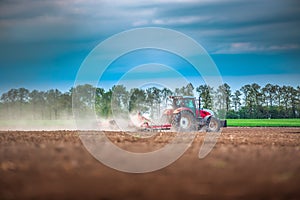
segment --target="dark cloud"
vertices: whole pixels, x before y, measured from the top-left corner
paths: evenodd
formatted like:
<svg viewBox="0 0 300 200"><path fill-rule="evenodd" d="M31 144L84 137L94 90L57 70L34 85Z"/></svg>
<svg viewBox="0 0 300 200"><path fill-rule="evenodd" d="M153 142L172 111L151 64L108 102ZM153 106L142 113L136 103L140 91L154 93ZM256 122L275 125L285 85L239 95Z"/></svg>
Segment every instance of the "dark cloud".
<svg viewBox="0 0 300 200"><path fill-rule="evenodd" d="M259 46L265 46L265 48L257 48L257 50L266 50L271 51L270 46L275 45L280 45L295 44L300 45L300 8L295 1L266 0L260 1L257 0L253 1L231 1L213 2L204 4L200 4L196 2L184 4L182 3L171 4L167 6L160 6L154 5L156 8L156 21L161 22L157 25L162 25L166 27L193 32L197 31L200 37L207 37L204 39L211 41L223 41L224 46L239 42L250 42ZM180 19L187 19L193 17L195 19L187 23L180 23ZM178 19L178 23L167 23L173 21L170 19ZM152 7L148 5L143 9L149 9ZM287 50L285 47L280 49ZM154 20L151 24L155 24Z"/></svg>
<svg viewBox="0 0 300 200"><path fill-rule="evenodd" d="M0 9L0 27L3 31L0 34L0 41L9 39L18 41L36 41L43 40L55 42L72 40L75 42L81 40L89 40L88 38L98 38L110 35L133 27L156 26L171 28L181 31L194 36L198 39L202 38L213 46L222 46L221 41L224 47L236 42L250 42L259 46L286 45L299 44L300 24L300 10L296 0L289 0L285 1L277 0L264 0L242 1L231 0L225 1L173 1L155 1L151 2L129 1L124 1L112 3L104 1L63 1L53 0L40 1L30 0L26 1L16 0L11 1L2 1ZM213 52L215 48L209 48ZM213 44L213 42L218 42L218 44Z"/></svg>
<svg viewBox="0 0 300 200"><path fill-rule="evenodd" d="M195 39L207 49L209 53L217 55L230 54L273 54L292 53L290 68L286 67L291 71L299 64L300 38L300 7L297 0L254 0L250 1L238 0L166 0L138 1L124 0L120 1L68 0L0 0L0 54L1 68L11 68L23 72L26 65L28 77L32 76L39 67L44 66L43 73L51 71L52 76L64 68L63 76L68 76L68 67L73 66L77 69L87 54L100 42L114 34L133 28L151 26L156 26L175 29L184 33ZM3 79L10 79L9 75L5 75L4 71L0 71ZM225 62L230 66L236 66L236 63ZM224 61L226 57L221 57L220 64Z"/></svg>

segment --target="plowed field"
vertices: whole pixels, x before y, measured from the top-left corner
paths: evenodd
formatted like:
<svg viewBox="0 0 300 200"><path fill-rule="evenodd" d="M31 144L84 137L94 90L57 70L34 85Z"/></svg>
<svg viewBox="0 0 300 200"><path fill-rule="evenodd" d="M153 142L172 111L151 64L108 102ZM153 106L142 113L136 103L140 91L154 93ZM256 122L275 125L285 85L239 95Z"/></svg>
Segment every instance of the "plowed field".
<svg viewBox="0 0 300 200"><path fill-rule="evenodd" d="M203 159L198 159L198 152L206 133L199 133L190 147L181 158L169 166L154 172L142 174L132 174L120 172L105 166L90 155L81 142L76 131L0 131L0 199L127 199L245 199L300 199L300 128L224 128L217 143L209 155ZM172 139L172 133L159 133L150 139L138 139L123 132L106 132L107 136L117 145L130 151L145 152L161 148Z"/></svg>

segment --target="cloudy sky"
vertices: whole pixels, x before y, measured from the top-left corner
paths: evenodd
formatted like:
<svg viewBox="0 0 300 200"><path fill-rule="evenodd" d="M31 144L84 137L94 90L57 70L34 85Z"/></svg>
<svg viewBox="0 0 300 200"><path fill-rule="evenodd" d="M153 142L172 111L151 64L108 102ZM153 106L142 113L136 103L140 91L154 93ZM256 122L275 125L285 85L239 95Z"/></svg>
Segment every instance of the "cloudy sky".
<svg viewBox="0 0 300 200"><path fill-rule="evenodd" d="M113 35L133 28L150 27L160 27L173 29L189 36L202 45L211 56L219 69L224 81L237 89L244 84L256 82L262 84L270 82L276 84L300 85L300 5L297 0L254 0L250 1L238 0L170 0L134 1L124 0L120 1L96 0L0 0L0 93L12 88L25 87L31 89L40 89L57 88L64 91L68 90L73 84L81 64L88 54L101 42Z"/></svg>

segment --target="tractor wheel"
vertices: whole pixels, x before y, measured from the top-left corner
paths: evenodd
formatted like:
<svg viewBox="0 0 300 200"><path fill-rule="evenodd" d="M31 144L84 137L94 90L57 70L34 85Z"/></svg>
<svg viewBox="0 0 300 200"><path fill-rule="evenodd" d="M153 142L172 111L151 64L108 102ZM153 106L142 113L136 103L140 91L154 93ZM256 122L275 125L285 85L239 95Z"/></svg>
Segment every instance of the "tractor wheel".
<svg viewBox="0 0 300 200"><path fill-rule="evenodd" d="M210 132L218 132L220 129L221 125L219 120L214 117L211 117L207 122L207 131Z"/></svg>
<svg viewBox="0 0 300 200"><path fill-rule="evenodd" d="M196 122L195 118L191 112L187 111L181 111L181 112L175 115L174 116L172 120L172 127L174 127L175 131L182 132L191 132L196 130Z"/></svg>

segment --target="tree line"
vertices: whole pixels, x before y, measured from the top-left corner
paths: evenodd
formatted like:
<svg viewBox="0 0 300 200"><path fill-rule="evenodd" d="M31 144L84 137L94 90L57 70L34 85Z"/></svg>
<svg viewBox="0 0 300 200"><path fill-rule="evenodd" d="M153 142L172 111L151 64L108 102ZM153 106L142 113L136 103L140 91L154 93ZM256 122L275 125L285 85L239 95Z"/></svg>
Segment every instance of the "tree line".
<svg viewBox="0 0 300 200"><path fill-rule="evenodd" d="M147 112L152 116L158 116L161 112L170 102L168 98L171 95L200 97L201 107L211 109L221 118L300 118L300 86L295 87L282 85L284 86L268 84L263 87L255 83L242 86L239 90L232 91L230 86L225 83L217 88L213 88L207 85L202 85L195 87L190 83L180 88L177 88L173 91L167 88L162 88L152 87L145 89L134 88L128 89L122 85L115 85L110 89L96 88L89 84L79 85L66 92L62 92L57 89L52 89L45 91L33 90L31 91L25 88L12 89L2 94L0 101L0 119L68 119L72 117L72 100L76 112L89 114L94 109L98 117L109 117L113 114L119 114L136 111Z"/></svg>

